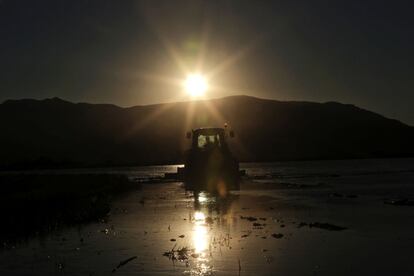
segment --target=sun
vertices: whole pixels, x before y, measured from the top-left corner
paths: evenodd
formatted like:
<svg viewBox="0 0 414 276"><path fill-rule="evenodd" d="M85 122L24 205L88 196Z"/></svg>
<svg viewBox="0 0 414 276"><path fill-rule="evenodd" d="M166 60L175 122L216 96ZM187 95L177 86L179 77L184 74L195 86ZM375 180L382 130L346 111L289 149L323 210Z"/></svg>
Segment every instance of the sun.
<svg viewBox="0 0 414 276"><path fill-rule="evenodd" d="M190 96L195 97L199 97L204 95L208 88L208 84L206 78L200 74L189 74L186 79L184 83L184 86L186 91Z"/></svg>

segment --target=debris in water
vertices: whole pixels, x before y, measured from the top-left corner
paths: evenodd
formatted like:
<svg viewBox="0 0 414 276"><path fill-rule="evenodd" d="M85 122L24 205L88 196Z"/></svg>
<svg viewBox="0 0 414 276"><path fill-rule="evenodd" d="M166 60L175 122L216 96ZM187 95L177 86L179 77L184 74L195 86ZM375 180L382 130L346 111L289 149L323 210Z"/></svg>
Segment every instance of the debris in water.
<svg viewBox="0 0 414 276"><path fill-rule="evenodd" d="M106 228L100 231L101 232L105 234L109 234L109 230L110 229Z"/></svg>
<svg viewBox="0 0 414 276"><path fill-rule="evenodd" d="M273 237L277 239L281 239L284 235L280 233L276 233L272 234L272 238Z"/></svg>
<svg viewBox="0 0 414 276"><path fill-rule="evenodd" d="M134 257L131 257L125 260L120 262L117 267L112 270L112 273L116 272L116 270L125 265L129 262L137 258L137 256L132 256Z"/></svg>
<svg viewBox="0 0 414 276"><path fill-rule="evenodd" d="M186 236L184 235L180 235L179 238L184 238Z"/></svg>
<svg viewBox="0 0 414 276"><path fill-rule="evenodd" d="M384 200L384 204L386 204L398 206L414 206L414 199L402 198L398 199L388 199Z"/></svg>
<svg viewBox="0 0 414 276"><path fill-rule="evenodd" d="M318 222L310 223L301 222L300 224L299 222L298 228L304 227L305 226L309 226L307 227L311 228L313 227L322 229L332 231L339 231L344 230L349 228L326 223L322 223Z"/></svg>
<svg viewBox="0 0 414 276"><path fill-rule="evenodd" d="M249 236L251 236L249 235L253 232L249 230L248 229L247 234L242 235L241 238L245 238Z"/></svg>
<svg viewBox="0 0 414 276"><path fill-rule="evenodd" d="M173 238L169 240L172 242L175 242L177 240Z"/></svg>
<svg viewBox="0 0 414 276"><path fill-rule="evenodd" d="M245 219L249 221L257 221L257 218L250 216L240 216L241 219Z"/></svg>
<svg viewBox="0 0 414 276"><path fill-rule="evenodd" d="M322 229L332 231L339 231L347 229L347 227L344 227L331 224L327 223L323 223L315 222L314 223L310 223L309 226L311 228L313 227Z"/></svg>
<svg viewBox="0 0 414 276"><path fill-rule="evenodd" d="M330 197L347 198L357 198L358 196L359 195L351 194L345 194L334 192L336 193L332 193L331 192Z"/></svg>
<svg viewBox="0 0 414 276"><path fill-rule="evenodd" d="M305 226L308 225L308 224L304 222L300 222L297 227L300 228Z"/></svg>
<svg viewBox="0 0 414 276"><path fill-rule="evenodd" d="M199 257L199 255L195 253L189 254L192 252L194 252L194 250L187 247L183 247L179 249L175 250L176 245L174 245L174 247L169 251L164 252L163 255L164 256L168 257L169 259L173 261L177 260L183 262L188 260L189 256L191 256L194 258L195 258Z"/></svg>
<svg viewBox="0 0 414 276"><path fill-rule="evenodd" d="M294 189L307 189L318 188L326 186L326 184L321 182L314 184L302 184L286 182L280 182L276 184L278 186L283 189L283 188Z"/></svg>

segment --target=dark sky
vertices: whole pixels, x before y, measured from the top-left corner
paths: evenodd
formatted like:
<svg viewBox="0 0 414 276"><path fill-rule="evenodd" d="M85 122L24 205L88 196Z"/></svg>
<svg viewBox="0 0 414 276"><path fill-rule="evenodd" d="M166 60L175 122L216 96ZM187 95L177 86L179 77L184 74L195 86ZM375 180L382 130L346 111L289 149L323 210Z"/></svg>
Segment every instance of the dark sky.
<svg viewBox="0 0 414 276"><path fill-rule="evenodd" d="M182 88L168 80L183 79L187 72L199 70L211 76L210 85L221 88L210 91L208 95L214 97L241 94L282 100L335 101L354 104L414 125L414 26L413 5L406 1L218 1L211 0L163 1L101 0L97 1L35 0L0 0L0 102L6 99L59 97L76 102L112 103L127 106L173 101L182 94Z"/></svg>

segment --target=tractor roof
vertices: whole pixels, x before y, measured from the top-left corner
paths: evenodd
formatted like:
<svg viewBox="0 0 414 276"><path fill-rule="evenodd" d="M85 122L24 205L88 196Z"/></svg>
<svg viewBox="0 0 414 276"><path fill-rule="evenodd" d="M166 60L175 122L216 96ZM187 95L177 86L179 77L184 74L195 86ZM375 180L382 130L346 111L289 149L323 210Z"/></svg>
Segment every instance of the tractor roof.
<svg viewBox="0 0 414 276"><path fill-rule="evenodd" d="M197 135L203 134L201 135L209 135L220 134L224 132L224 128L220 128L206 127L207 128L201 128L195 129L194 128L193 133Z"/></svg>

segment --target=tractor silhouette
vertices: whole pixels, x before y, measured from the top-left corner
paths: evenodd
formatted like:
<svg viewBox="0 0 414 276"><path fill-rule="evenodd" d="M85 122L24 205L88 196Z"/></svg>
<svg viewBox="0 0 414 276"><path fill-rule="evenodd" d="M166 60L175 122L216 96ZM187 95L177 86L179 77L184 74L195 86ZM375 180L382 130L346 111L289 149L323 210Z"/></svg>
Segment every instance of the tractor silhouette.
<svg viewBox="0 0 414 276"><path fill-rule="evenodd" d="M199 128L187 133L187 138L192 139L191 148L185 152L185 167L179 168L176 175L178 179L184 181L186 189L196 191L205 191L213 193L224 194L231 190L240 190L240 179L239 164L232 154L227 143L227 139L235 137L233 131L227 131L227 128L210 128Z"/></svg>

